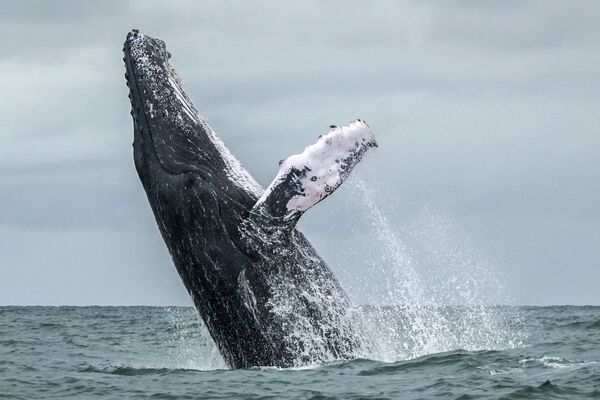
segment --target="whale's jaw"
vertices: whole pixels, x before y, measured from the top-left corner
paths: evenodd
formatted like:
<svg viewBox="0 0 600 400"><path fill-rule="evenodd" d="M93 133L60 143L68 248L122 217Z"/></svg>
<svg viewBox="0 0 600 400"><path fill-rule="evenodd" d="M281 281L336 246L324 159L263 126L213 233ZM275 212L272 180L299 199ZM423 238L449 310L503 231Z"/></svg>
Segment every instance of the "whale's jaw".
<svg viewBox="0 0 600 400"><path fill-rule="evenodd" d="M179 175L193 172L204 179L211 180L223 177L255 197L261 196L262 190L258 184L240 164L201 116L184 90L176 73L169 61L171 57L163 41L140 33L135 30L128 34L123 49L127 84L130 90L131 112L134 122L134 157L139 176L147 174L148 169L159 168L172 175Z"/></svg>

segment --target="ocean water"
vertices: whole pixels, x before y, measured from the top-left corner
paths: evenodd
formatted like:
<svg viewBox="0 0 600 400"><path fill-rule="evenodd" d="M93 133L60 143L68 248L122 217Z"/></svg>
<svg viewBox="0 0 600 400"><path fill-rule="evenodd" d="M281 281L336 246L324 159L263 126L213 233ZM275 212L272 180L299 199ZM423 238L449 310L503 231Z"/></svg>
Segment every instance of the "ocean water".
<svg viewBox="0 0 600 400"><path fill-rule="evenodd" d="M521 307L493 306L489 304L511 304L513 300L497 265L452 219L432 209L399 212L404 205L382 200L364 180L356 179L346 186L351 198L359 198L363 212L358 213L361 238L369 244L368 248L344 245L342 253L361 262L368 272L344 271L343 262L335 267L350 298L384 306L364 306L355 310L366 325L365 338L372 346L353 360L312 363L285 369L269 367L235 370L227 368L195 309L188 307L0 307L0 399L89 398L128 399L554 399L600 398L600 307L590 306ZM398 216L412 216L398 221Z"/></svg>
<svg viewBox="0 0 600 400"><path fill-rule="evenodd" d="M405 307L366 307L363 312L374 328L372 333L382 346L370 359L360 359L285 369L259 368L244 370L227 370L193 308L177 307L0 307L0 398L18 399L67 398L240 399L498 399L551 399L600 398L600 307L432 307L422 307L418 312Z"/></svg>

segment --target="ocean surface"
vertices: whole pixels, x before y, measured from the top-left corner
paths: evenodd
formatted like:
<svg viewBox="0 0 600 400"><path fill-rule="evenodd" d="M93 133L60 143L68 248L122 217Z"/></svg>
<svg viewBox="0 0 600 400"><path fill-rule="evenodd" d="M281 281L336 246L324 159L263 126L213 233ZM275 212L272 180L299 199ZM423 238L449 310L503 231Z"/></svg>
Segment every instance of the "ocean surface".
<svg viewBox="0 0 600 400"><path fill-rule="evenodd" d="M371 307L363 310L375 326L373 333L381 343L380 353L370 358L285 369L259 368L244 370L227 370L193 308L180 307L0 307L0 398L14 399L75 398L228 399L496 399L553 399L600 398L600 307L430 307L417 312L401 307L381 309Z"/></svg>

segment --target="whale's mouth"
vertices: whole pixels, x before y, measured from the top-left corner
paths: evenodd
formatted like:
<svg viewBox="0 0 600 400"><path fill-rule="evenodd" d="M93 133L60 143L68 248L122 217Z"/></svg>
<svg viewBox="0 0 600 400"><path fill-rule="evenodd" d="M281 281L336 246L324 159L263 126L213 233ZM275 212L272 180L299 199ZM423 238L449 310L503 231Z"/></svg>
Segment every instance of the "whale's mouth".
<svg viewBox="0 0 600 400"><path fill-rule="evenodd" d="M179 77L169 62L171 56L162 40L156 39L133 30L127 36L123 49L127 84L129 88L134 124L134 158L138 172L141 176L150 169L154 170L154 166L159 166L168 173L174 175L186 174L192 172L206 181L218 181L220 176L226 178L233 184L257 198L263 192L258 184L239 163L200 115L182 87Z"/></svg>
<svg viewBox="0 0 600 400"><path fill-rule="evenodd" d="M171 57L164 42L133 30L127 36L124 47L125 77L129 88L134 122L134 152L140 153L135 156L137 169L146 167L149 163L158 162L167 173L178 174L189 172L201 172L205 175L223 166L224 162L207 134L209 128L199 115L195 107L182 88L180 80L169 61Z"/></svg>

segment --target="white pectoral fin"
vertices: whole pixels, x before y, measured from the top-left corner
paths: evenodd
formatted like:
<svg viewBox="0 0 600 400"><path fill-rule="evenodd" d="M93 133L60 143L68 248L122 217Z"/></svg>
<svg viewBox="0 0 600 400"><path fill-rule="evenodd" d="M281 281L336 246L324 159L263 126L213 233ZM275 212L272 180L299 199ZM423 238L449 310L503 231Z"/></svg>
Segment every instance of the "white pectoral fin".
<svg viewBox="0 0 600 400"><path fill-rule="evenodd" d="M304 212L334 192L344 181L369 148L377 146L372 131L366 123L360 120L356 120L345 126L333 128L326 134L320 136L317 142L305 148L303 152L292 156L281 162L279 172L252 209L251 214L266 215L270 218L277 219L293 228L300 217Z"/></svg>

